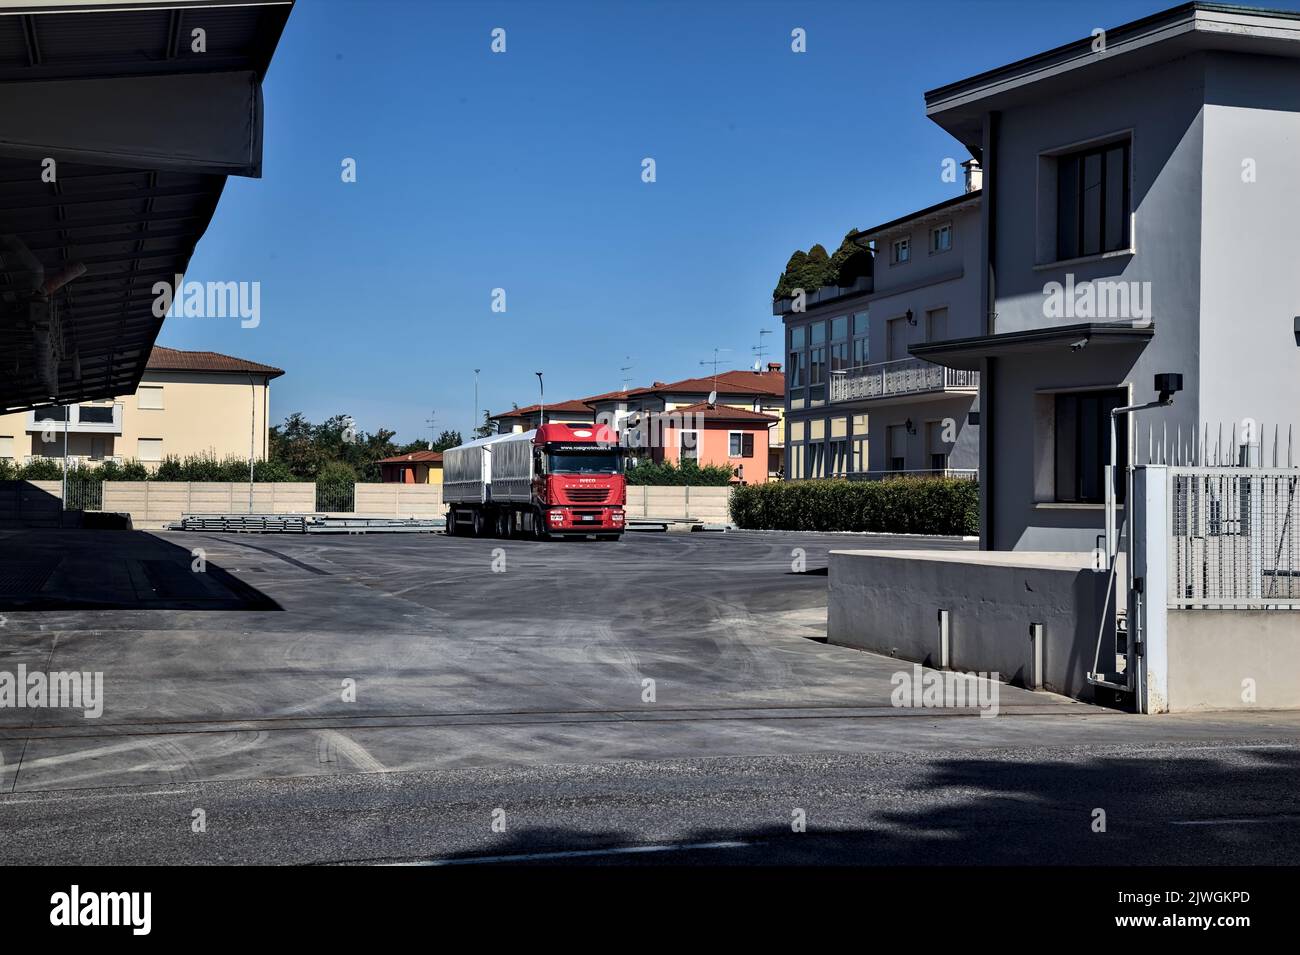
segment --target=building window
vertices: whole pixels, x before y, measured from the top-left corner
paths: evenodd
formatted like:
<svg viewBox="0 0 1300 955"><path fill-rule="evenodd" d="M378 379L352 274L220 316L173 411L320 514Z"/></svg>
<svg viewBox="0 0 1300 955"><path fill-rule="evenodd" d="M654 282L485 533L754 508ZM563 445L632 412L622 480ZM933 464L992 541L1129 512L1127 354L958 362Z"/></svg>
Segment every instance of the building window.
<svg viewBox="0 0 1300 955"><path fill-rule="evenodd" d="M699 442L698 431L691 429L683 429L678 432L679 452L679 457L682 462L689 460L698 463L699 453Z"/></svg>
<svg viewBox="0 0 1300 955"><path fill-rule="evenodd" d="M809 385L816 386L823 384L825 373L825 346L809 349Z"/></svg>
<svg viewBox="0 0 1300 955"><path fill-rule="evenodd" d="M142 386L137 389L137 406L139 410L163 410L163 388L159 386Z"/></svg>
<svg viewBox="0 0 1300 955"><path fill-rule="evenodd" d="M144 462L157 462L163 460L162 439L156 438L139 438L137 448L137 460Z"/></svg>
<svg viewBox="0 0 1300 955"><path fill-rule="evenodd" d="M114 410L112 406L93 406L81 405L78 409L78 422L82 424L113 424Z"/></svg>
<svg viewBox="0 0 1300 955"><path fill-rule="evenodd" d="M1057 260L1066 260L1130 248L1130 142L1124 141L1060 156L1057 161Z"/></svg>
<svg viewBox="0 0 1300 955"><path fill-rule="evenodd" d="M926 326L927 342L942 341L948 339L948 307L941 307L926 311Z"/></svg>
<svg viewBox="0 0 1300 955"><path fill-rule="evenodd" d="M14 455L14 436L0 436L0 459L13 459Z"/></svg>
<svg viewBox="0 0 1300 955"><path fill-rule="evenodd" d="M831 340L835 342L847 340L849 328L849 316L842 316L831 319Z"/></svg>
<svg viewBox="0 0 1300 955"><path fill-rule="evenodd" d="M935 254L949 251L952 246L952 223L946 223L930 230L930 253Z"/></svg>
<svg viewBox="0 0 1300 955"><path fill-rule="evenodd" d="M832 372L844 370L850 367L850 346L848 342L831 344L831 365L830 367Z"/></svg>
<svg viewBox="0 0 1300 955"><path fill-rule="evenodd" d="M905 425L890 425L886 432L888 471L906 471L906 456L907 434Z"/></svg>
<svg viewBox="0 0 1300 955"><path fill-rule="evenodd" d="M1109 463L1110 443L1110 410L1125 405L1126 395L1123 389L1056 394L1054 401L1054 444L1055 499L1059 502L1078 503L1103 503L1105 498L1104 468ZM1116 477L1116 487L1119 499L1123 500L1124 482L1118 479L1126 466L1126 440L1117 441L1118 454Z"/></svg>
<svg viewBox="0 0 1300 955"><path fill-rule="evenodd" d="M731 431L729 435L729 457L753 458L754 454L754 433Z"/></svg>
<svg viewBox="0 0 1300 955"><path fill-rule="evenodd" d="M905 263L910 260L910 237L905 237L893 241L891 245L891 264L897 265Z"/></svg>

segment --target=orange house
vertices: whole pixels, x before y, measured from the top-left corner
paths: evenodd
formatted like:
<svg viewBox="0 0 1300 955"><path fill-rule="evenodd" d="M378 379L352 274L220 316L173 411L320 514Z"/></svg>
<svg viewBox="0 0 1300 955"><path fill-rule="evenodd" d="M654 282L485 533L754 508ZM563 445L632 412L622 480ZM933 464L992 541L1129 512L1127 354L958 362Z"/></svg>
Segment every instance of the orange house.
<svg viewBox="0 0 1300 955"><path fill-rule="evenodd" d="M656 462L671 461L679 464L684 459L693 459L701 466L723 466L733 469L735 483L765 483L768 479L769 441L770 427L777 417L741 408L714 406L702 402L655 415L650 431L651 457Z"/></svg>
<svg viewBox="0 0 1300 955"><path fill-rule="evenodd" d="M442 484L442 453L437 451L422 450L379 460L382 483Z"/></svg>

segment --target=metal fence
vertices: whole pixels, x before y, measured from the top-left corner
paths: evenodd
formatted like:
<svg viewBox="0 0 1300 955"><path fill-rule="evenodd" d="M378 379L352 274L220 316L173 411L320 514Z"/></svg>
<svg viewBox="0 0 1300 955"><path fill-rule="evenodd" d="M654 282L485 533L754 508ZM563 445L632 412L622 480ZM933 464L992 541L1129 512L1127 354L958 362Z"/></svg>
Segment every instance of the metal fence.
<svg viewBox="0 0 1300 955"><path fill-rule="evenodd" d="M64 510L97 511L102 509L102 498L103 484L102 479L92 473L88 474L81 469L68 471L63 504Z"/></svg>
<svg viewBox="0 0 1300 955"><path fill-rule="evenodd" d="M353 513L355 504L355 484L349 483L316 483L316 511L324 513Z"/></svg>
<svg viewBox="0 0 1300 955"><path fill-rule="evenodd" d="M1300 608L1300 470L1292 468L1170 467L1169 472L1169 607L1188 609Z"/></svg>

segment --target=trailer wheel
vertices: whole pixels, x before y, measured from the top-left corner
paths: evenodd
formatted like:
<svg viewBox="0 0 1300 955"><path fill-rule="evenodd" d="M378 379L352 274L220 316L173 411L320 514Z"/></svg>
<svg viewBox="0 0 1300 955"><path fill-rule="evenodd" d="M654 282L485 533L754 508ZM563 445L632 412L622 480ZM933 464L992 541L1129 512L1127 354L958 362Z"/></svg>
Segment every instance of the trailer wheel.
<svg viewBox="0 0 1300 955"><path fill-rule="evenodd" d="M511 536L513 521L513 512L507 509L504 509L498 513L496 523L496 536L503 539L509 539Z"/></svg>
<svg viewBox="0 0 1300 955"><path fill-rule="evenodd" d="M484 519L481 511L475 508L471 513L471 536L476 537L480 537L484 536Z"/></svg>
<svg viewBox="0 0 1300 955"><path fill-rule="evenodd" d="M456 527L456 520L457 516L455 508L448 510L446 521L445 532L447 536L456 536L457 532Z"/></svg>

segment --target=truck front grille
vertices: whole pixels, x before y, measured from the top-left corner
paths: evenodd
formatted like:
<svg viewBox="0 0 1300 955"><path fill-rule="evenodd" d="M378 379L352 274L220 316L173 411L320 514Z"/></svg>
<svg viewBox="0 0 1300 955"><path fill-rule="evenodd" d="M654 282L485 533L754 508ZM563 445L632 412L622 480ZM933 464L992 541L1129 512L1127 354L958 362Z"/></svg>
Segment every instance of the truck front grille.
<svg viewBox="0 0 1300 955"><path fill-rule="evenodd" d="M605 502L609 495L609 488L571 488L567 490L568 499L575 503L595 504Z"/></svg>

